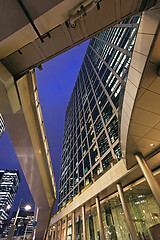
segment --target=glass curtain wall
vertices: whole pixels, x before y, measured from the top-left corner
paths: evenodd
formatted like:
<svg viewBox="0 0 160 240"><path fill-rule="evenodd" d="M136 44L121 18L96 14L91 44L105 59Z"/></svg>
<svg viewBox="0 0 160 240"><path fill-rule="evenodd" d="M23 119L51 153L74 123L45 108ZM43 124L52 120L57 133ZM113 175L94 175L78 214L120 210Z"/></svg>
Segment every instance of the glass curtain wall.
<svg viewBox="0 0 160 240"><path fill-rule="evenodd" d="M90 40L78 77L76 82L66 111L65 120L65 127L64 131L60 183L58 210L64 206L76 195L93 181L100 177L102 172L109 169L110 162L113 158L119 160L121 156L118 133L118 123L119 101L122 85L125 86L125 83L127 76L136 36L137 31L140 19L140 15L129 18L99 34Z"/></svg>

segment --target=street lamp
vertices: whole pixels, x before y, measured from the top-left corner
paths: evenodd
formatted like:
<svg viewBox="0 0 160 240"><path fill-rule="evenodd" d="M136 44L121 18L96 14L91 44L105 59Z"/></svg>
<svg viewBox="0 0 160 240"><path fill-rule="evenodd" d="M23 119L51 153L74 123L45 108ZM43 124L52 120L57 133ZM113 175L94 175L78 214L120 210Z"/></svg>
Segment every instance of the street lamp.
<svg viewBox="0 0 160 240"><path fill-rule="evenodd" d="M20 209L23 208L27 211L28 211L33 207L29 206L31 205L21 206L22 199L21 199L17 210L14 222L12 226L11 227L10 231L8 235L7 240L12 240L16 226L16 222L19 214Z"/></svg>

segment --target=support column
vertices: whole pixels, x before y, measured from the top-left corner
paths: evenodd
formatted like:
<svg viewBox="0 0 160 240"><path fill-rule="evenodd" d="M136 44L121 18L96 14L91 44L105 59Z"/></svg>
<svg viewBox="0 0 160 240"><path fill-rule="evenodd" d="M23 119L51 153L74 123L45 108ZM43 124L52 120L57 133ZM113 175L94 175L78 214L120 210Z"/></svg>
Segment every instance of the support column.
<svg viewBox="0 0 160 240"><path fill-rule="evenodd" d="M62 219L60 219L60 224L59 235L59 239L61 239L62 231Z"/></svg>
<svg viewBox="0 0 160 240"><path fill-rule="evenodd" d="M66 215L65 220L65 225L64 236L64 240L67 240L67 231L68 223L68 219Z"/></svg>
<svg viewBox="0 0 160 240"><path fill-rule="evenodd" d="M55 240L59 239L58 238L58 223L56 223L55 228Z"/></svg>
<svg viewBox="0 0 160 240"><path fill-rule="evenodd" d="M52 235L51 240L54 240L54 229L52 225Z"/></svg>
<svg viewBox="0 0 160 240"><path fill-rule="evenodd" d="M141 153L137 153L136 155L135 153L135 157L145 177L152 192L160 208L160 186L153 174L149 167L144 159L143 155Z"/></svg>
<svg viewBox="0 0 160 240"><path fill-rule="evenodd" d="M85 207L86 206L82 205L82 215L83 229L83 240L87 240L86 226L85 213Z"/></svg>
<svg viewBox="0 0 160 240"><path fill-rule="evenodd" d="M101 240L105 240L105 236L104 227L102 219L102 217L100 205L99 197L96 197L96 201L97 213L98 221L99 225L100 235Z"/></svg>
<svg viewBox="0 0 160 240"><path fill-rule="evenodd" d="M75 240L75 212L72 212L72 240Z"/></svg>
<svg viewBox="0 0 160 240"><path fill-rule="evenodd" d="M124 194L123 189L120 183L118 183L117 186L118 191L122 205L122 206L125 216L128 226L132 239L133 240L138 240L137 234L135 228L130 212L128 206L127 201Z"/></svg>

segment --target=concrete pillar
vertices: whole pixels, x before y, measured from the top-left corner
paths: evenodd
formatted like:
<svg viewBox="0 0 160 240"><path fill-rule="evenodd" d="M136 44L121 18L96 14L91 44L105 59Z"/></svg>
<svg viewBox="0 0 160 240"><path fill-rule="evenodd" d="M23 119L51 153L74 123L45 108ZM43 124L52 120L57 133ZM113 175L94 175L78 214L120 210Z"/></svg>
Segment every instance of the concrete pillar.
<svg viewBox="0 0 160 240"><path fill-rule="evenodd" d="M101 209L100 206L100 202L98 197L96 197L96 201L97 213L98 221L99 225L100 235L101 240L105 240L105 236L104 227L102 219Z"/></svg>
<svg viewBox="0 0 160 240"><path fill-rule="evenodd" d="M68 223L68 219L66 215L65 219L65 223L64 236L64 240L67 240L67 233Z"/></svg>
<svg viewBox="0 0 160 240"><path fill-rule="evenodd" d="M87 236L86 227L85 212L85 207L86 206L82 205L82 215L83 229L83 240L87 240Z"/></svg>
<svg viewBox="0 0 160 240"><path fill-rule="evenodd" d="M133 240L138 240L137 234L135 228L130 212L128 206L127 201L124 194L123 189L120 183L118 183L117 186L118 191L122 205L122 206L125 216L128 226L132 239Z"/></svg>
<svg viewBox="0 0 160 240"><path fill-rule="evenodd" d="M60 223L59 234L59 239L61 240L62 232L62 219L60 219Z"/></svg>
<svg viewBox="0 0 160 240"><path fill-rule="evenodd" d="M58 240L58 223L56 223L55 226L55 240Z"/></svg>
<svg viewBox="0 0 160 240"><path fill-rule="evenodd" d="M75 229L75 212L72 212L72 240L75 240L75 234L76 236Z"/></svg>
<svg viewBox="0 0 160 240"><path fill-rule="evenodd" d="M135 157L145 177L152 192L160 208L160 186L153 174L149 167L144 159L143 155L141 153L137 153L136 155L135 153Z"/></svg>
<svg viewBox="0 0 160 240"><path fill-rule="evenodd" d="M54 240L54 229L52 225L52 235L51 240Z"/></svg>

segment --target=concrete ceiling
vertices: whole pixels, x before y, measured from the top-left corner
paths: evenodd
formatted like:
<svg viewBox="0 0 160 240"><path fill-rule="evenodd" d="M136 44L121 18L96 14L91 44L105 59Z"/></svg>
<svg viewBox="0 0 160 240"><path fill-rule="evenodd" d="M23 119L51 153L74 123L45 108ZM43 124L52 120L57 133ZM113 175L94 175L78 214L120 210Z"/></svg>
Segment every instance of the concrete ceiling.
<svg viewBox="0 0 160 240"><path fill-rule="evenodd" d="M28 24L28 20L23 11L18 1L18 0L12 1L14 0L0 0L0 14L1 18L0 25L0 29L4 29L1 35L0 36L0 41L2 41ZM23 0L24 5L28 10L31 17L34 20L57 5L61 2L64 0L48 0L42 1L36 0L32 1L28 0Z"/></svg>
<svg viewBox="0 0 160 240"><path fill-rule="evenodd" d="M37 0L14 0L0 0L0 26L1 30L0 45L0 58L2 62L13 76L17 78L21 75L25 73L30 69L37 66L84 41L101 31L115 24L123 19L143 10L145 8L150 7L149 1L141 0L115 0L117 1L109 0L102 0L100 3L100 10L96 7L93 8L76 21L76 25L75 28L71 27L69 20L71 16L75 14L82 4L85 6L89 4L91 0L82 1L80 0L66 0L62 1L60 0L56 1L50 0L43 1ZM43 43L41 42L26 16L19 3L21 1L33 21L44 41ZM46 37L48 32L50 37Z"/></svg>

